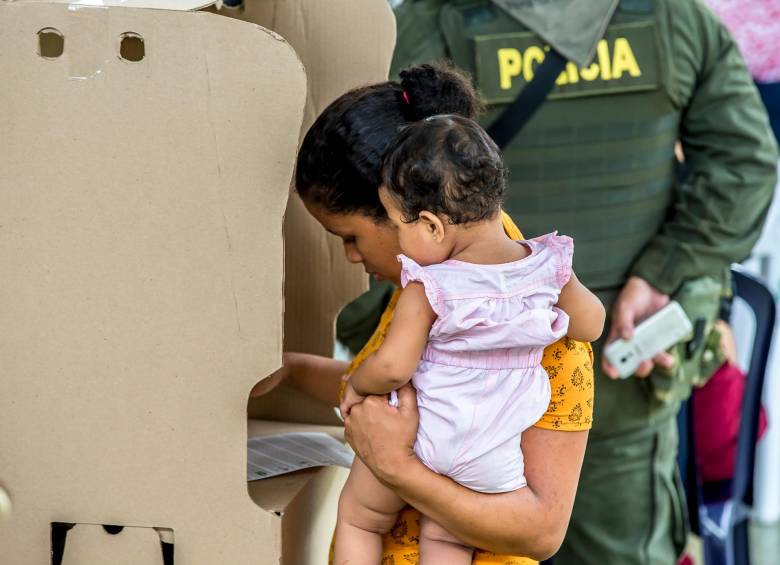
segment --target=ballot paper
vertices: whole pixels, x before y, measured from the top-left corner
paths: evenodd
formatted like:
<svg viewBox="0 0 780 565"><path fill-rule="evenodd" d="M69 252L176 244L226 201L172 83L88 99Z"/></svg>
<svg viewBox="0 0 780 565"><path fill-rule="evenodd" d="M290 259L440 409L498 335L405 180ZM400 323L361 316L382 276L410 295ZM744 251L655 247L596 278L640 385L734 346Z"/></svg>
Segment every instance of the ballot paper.
<svg viewBox="0 0 780 565"><path fill-rule="evenodd" d="M263 479L311 467L335 465L350 468L355 454L346 446L326 433L318 432L294 432L268 436L248 438L248 462L247 477L248 481Z"/></svg>

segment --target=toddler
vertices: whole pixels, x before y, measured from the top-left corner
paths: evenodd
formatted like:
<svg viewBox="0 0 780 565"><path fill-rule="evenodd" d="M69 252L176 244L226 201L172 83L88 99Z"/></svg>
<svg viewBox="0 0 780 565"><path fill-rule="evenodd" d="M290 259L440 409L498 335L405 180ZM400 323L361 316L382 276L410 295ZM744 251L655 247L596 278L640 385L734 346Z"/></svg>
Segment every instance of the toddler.
<svg viewBox="0 0 780 565"><path fill-rule="evenodd" d="M425 465L469 488L484 493L509 492L526 486L520 435L546 412L550 399L549 378L540 364L544 347L567 335L574 340L593 341L600 336L604 321L604 307L575 277L571 269L573 246L571 238L551 234L527 241L514 242L504 232L499 213L506 179L498 148L472 119L442 114L406 126L385 159L380 198L399 236L402 292L384 343L349 378L341 408L344 415L367 394L389 394L411 380L417 392L419 423L415 452ZM380 564L382 533L389 531L405 502L379 482L360 460L356 459L340 498L335 547L335 565ZM428 518L421 521L420 557L422 565L470 565L473 550Z"/></svg>

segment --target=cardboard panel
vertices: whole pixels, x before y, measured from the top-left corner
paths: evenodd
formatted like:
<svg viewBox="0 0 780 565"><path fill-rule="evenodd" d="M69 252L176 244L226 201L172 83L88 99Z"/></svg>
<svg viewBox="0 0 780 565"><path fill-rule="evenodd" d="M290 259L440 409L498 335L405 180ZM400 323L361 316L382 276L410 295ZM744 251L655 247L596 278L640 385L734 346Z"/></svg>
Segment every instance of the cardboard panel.
<svg viewBox="0 0 780 565"><path fill-rule="evenodd" d="M282 543L282 565L327 565L329 549L334 530L340 493L348 475L348 470L339 466L303 470L285 475L248 483L249 493L253 501L263 508L276 512L281 517ZM343 442L343 426L323 426L253 420L249 420L248 431L250 437L302 431L327 433Z"/></svg>
<svg viewBox="0 0 780 565"><path fill-rule="evenodd" d="M339 496L349 473L347 469L339 467L325 467L327 468L308 469L260 481L249 482L249 492L252 499L260 506L277 513L282 533L282 541L281 564L286 565L328 565L328 555L336 520Z"/></svg>
<svg viewBox="0 0 780 565"><path fill-rule="evenodd" d="M272 28L288 40L301 58L307 71L309 86L303 129L304 134L319 113L333 100L348 90L363 85L386 80L395 43L395 20L387 0L344 0L324 2L320 0L301 0L294 2L280 0L276 4ZM335 317L344 304L367 289L367 279L361 266L349 265L345 260L341 241L325 232L306 212L298 196L293 196L288 205L285 226L285 294L287 302L285 312L285 351L303 351L328 355L332 354ZM298 25L301 18L310 23L305 27ZM316 291L324 286L332 292Z"/></svg>
<svg viewBox="0 0 780 565"><path fill-rule="evenodd" d="M395 42L395 19L386 0L247 0L243 9L222 8L218 13L247 20L268 27L283 36L293 47L306 68L309 86L302 135L329 103L348 90L358 86L386 80ZM367 288L367 280L361 266L349 265L345 260L341 242L325 232L306 212L297 196L292 196L288 204L285 226L285 350L331 355L333 351L334 320L341 307Z"/></svg>
<svg viewBox="0 0 780 565"><path fill-rule="evenodd" d="M0 325L0 367L0 467L3 484L14 497L14 513L0 529L1 561L20 565L48 563L50 522L167 526L176 532L176 565L201 563L276 564L281 543L278 517L255 506L246 494L246 394L258 377L279 367L282 329L282 223L305 100L305 74L293 50L279 37L255 26L205 13L1 3L0 8L0 132ZM54 27L65 39L61 56L47 60L38 55L38 30ZM119 57L120 37L129 31L144 38L145 57L134 64Z"/></svg>
<svg viewBox="0 0 780 565"><path fill-rule="evenodd" d="M211 8L217 13L266 26L282 35L295 49L307 70L308 92L302 136L322 110L337 97L354 87L386 80L395 42L395 20L386 0L247 0L242 8ZM340 239L327 234L305 210L298 196L293 193L288 204L285 221L285 322L284 349L330 356L333 352L335 316L346 303L367 289L367 279L361 266L347 264ZM269 395L249 401L248 414L253 418L293 420L307 423L336 424L341 423L331 409L290 388L281 387Z"/></svg>
<svg viewBox="0 0 780 565"><path fill-rule="evenodd" d="M281 514L291 505L296 497L311 480L315 478L323 470L314 468L257 481L248 482L249 495L256 504L265 509ZM277 434L295 432L319 432L326 433L343 442L344 438L344 428L340 426L310 425L297 423L257 420L249 419L248 424L248 437L259 437ZM309 514L309 519L314 519L320 509L315 506ZM319 497L324 499L331 495L323 494ZM301 532L308 532L310 529L301 529ZM341 489L336 492L336 501ZM333 522L330 526L332 535ZM327 556L326 550L321 555Z"/></svg>
<svg viewBox="0 0 780 565"><path fill-rule="evenodd" d="M282 565L298 565L302 564L323 565L328 564L328 554L336 522L339 497L350 471L341 467L328 467L322 469L309 481L286 509L282 522ZM300 534L306 532L305 537Z"/></svg>

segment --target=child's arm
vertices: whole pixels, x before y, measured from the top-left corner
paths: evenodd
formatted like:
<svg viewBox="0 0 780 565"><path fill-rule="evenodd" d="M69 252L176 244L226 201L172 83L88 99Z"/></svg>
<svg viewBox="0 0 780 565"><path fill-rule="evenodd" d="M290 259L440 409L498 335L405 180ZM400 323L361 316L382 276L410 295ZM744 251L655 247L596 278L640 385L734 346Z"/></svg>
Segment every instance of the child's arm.
<svg viewBox="0 0 780 565"><path fill-rule="evenodd" d="M589 342L597 340L602 335L605 319L605 311L604 307L598 298L582 284L572 271L570 279L561 291L557 305L562 310L568 314L570 318L567 335L572 339L579 341Z"/></svg>
<svg viewBox="0 0 780 565"><path fill-rule="evenodd" d="M357 395L378 394L386 394L406 384L412 377L420 360L428 339L430 329L437 316L434 312L426 296L423 284L411 281L402 292L397 304L391 325L383 343L350 377L350 383Z"/></svg>

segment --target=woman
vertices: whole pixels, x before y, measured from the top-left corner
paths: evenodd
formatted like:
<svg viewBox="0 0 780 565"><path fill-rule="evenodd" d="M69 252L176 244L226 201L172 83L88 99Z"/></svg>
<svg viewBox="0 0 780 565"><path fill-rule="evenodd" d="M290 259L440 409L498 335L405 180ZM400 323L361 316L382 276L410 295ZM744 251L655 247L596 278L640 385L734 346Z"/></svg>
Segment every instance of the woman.
<svg viewBox="0 0 780 565"><path fill-rule="evenodd" d="M390 563L417 563L418 509L469 545L486 549L475 553L474 563L533 563L519 556L542 560L554 554L563 540L572 508L592 415L593 382L591 346L565 339L547 348L543 362L551 379L552 397L547 414L522 436L528 487L500 495L476 493L430 470L418 460L413 450L417 428L416 397L410 386L399 391L399 408L389 406L385 397L370 397L353 409L345 421L347 438L357 453L379 479L412 506L402 513L396 526L384 539L385 560ZM400 265L396 259L400 251L395 230L386 217L378 196L382 158L401 125L445 112L474 118L481 106L467 78L448 68L421 64L401 73L401 82L388 82L356 89L341 96L323 112L306 135L297 162L296 187L307 209L325 229L343 240L347 261L363 264L368 275L399 283ZM285 379L301 390L337 407L342 376L354 370L381 342L392 317L397 293L391 300L373 337L351 364L311 355L288 353L282 369L256 386L253 394L263 394ZM522 235L506 215L504 225L509 235L518 240Z"/></svg>

